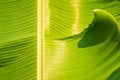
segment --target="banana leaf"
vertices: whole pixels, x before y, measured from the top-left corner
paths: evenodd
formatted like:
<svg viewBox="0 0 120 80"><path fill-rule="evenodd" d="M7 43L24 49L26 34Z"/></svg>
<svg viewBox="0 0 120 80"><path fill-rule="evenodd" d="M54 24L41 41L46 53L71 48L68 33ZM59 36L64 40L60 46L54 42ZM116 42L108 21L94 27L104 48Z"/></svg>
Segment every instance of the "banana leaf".
<svg viewBox="0 0 120 80"><path fill-rule="evenodd" d="M120 80L120 26L120 0L45 0L44 3L44 33L44 71L43 76L44 74L44 80Z"/></svg>
<svg viewBox="0 0 120 80"><path fill-rule="evenodd" d="M37 1L35 0L0 0L0 80L36 80L37 78L37 41Z"/></svg>

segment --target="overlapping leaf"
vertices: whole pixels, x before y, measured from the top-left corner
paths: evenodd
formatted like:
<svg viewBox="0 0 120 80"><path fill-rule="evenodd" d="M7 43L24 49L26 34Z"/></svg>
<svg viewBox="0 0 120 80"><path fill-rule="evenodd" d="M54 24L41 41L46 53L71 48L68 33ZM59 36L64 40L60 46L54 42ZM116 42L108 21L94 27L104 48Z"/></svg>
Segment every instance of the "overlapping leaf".
<svg viewBox="0 0 120 80"><path fill-rule="evenodd" d="M120 45L120 35L119 26L120 2L117 0L105 0L107 1L101 0L81 0L77 2L79 3L72 3L72 0L61 0L57 2L55 1L57 0L50 0L49 2L50 12L51 12L50 16L49 33L50 34L46 34L49 32L45 32L45 43L44 64L44 80L119 80L120 78L119 73L120 61L119 63L120 57L120 49L119 51ZM79 15L76 19L76 15L70 16L69 15L74 14L75 14L75 10L73 4L79 5ZM75 27L79 30L79 34L75 34L73 35L71 29L72 31L74 27ZM78 21L78 25L74 26L75 21ZM68 15L63 12L65 12L65 11L71 13ZM66 5L67 6L73 7L74 8L67 8L66 9ZM68 27L68 24L72 24L70 25ZM95 10L94 12L92 11ZM66 17L63 16L68 16Z"/></svg>

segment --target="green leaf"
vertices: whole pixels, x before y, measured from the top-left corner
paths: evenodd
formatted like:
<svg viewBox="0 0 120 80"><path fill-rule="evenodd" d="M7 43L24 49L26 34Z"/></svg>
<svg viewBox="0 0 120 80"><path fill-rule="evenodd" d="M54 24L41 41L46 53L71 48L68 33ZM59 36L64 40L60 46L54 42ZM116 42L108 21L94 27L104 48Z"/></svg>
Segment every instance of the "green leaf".
<svg viewBox="0 0 120 80"><path fill-rule="evenodd" d="M0 0L0 80L36 80L37 69L36 68L37 63L36 59L37 59L36 51L37 35L36 36L37 28L37 14L36 16L37 10L37 1L35 0Z"/></svg>
<svg viewBox="0 0 120 80"><path fill-rule="evenodd" d="M49 28L50 30L49 31L52 37L57 39L60 38L67 37L71 35L72 35L72 28L75 18L74 10L73 9L72 5L69 0L61 0L63 1L59 0L55 1L57 0L51 0L49 4L49 7L52 13L50 13L50 24Z"/></svg>
<svg viewBox="0 0 120 80"><path fill-rule="evenodd" d="M84 31L84 35L80 41L78 45L80 47L86 47L98 44L105 41L106 39L107 41L107 38L111 36L115 36L119 34L119 30L117 29L119 29L117 23L117 22L112 15L107 12L103 10L96 9L95 11L94 9L94 13L95 17L92 23L93 24L90 24L88 28Z"/></svg>
<svg viewBox="0 0 120 80"><path fill-rule="evenodd" d="M119 63L120 57L120 31L119 27L120 23L120 15L119 17L120 11L120 4L119 0L105 0L107 1L101 0L81 0L76 3L72 2L72 0L57 0L59 1L54 0L50 0L49 3L50 16L49 21L48 30L45 30L44 59L44 80L119 80L119 73L120 61ZM69 15L66 14L67 13L62 13L62 11L66 12L70 10ZM76 31L74 31L74 28L78 29L77 33L76 35ZM70 4L72 8L66 8L66 6L70 6ZM77 14L77 12L76 8L77 8L79 12ZM63 24L71 24L70 26ZM74 14L74 16L69 16L72 14ZM55 21L52 21L54 17ZM69 17L62 17L64 16L68 16ZM74 5L74 4L78 6L76 7ZM94 9L94 13L92 12ZM71 20L66 20L69 19ZM77 20L77 25L76 23ZM75 26L73 25L76 24Z"/></svg>

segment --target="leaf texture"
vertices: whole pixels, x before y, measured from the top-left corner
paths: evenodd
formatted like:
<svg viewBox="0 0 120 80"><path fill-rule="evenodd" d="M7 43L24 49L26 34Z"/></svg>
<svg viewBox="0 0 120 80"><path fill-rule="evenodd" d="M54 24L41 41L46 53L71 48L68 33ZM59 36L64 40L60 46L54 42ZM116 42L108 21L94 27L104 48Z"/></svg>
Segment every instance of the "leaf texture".
<svg viewBox="0 0 120 80"><path fill-rule="evenodd" d="M119 17L120 11L120 4L119 0L75 0L78 2L72 2L72 0L62 0L58 1L54 0L49 0L49 5L50 15L49 22L50 22L48 26L49 30L45 30L44 59L44 80L118 80L120 79L119 74L119 70L120 64L119 59L120 61L120 49L119 51L120 45L120 31L119 27L120 23ZM78 30L77 33L73 34L73 28L75 28ZM77 6L78 12L76 15L76 7L73 5L76 4ZM70 4L72 8L66 8L66 6L70 6ZM65 11L70 13L69 14L69 15L66 14ZM74 26L76 20L77 22L76 26ZM68 28L67 24L71 24ZM70 16L71 14L75 14L72 16ZM69 17L62 17L64 16L68 16ZM64 6L62 5L60 4L64 4Z"/></svg>
<svg viewBox="0 0 120 80"><path fill-rule="evenodd" d="M37 52L36 48L37 38L36 32L37 34L37 14L36 16L37 10L37 1L35 0L0 0L0 80L36 80L37 68L36 70L37 61L37 57L36 52Z"/></svg>

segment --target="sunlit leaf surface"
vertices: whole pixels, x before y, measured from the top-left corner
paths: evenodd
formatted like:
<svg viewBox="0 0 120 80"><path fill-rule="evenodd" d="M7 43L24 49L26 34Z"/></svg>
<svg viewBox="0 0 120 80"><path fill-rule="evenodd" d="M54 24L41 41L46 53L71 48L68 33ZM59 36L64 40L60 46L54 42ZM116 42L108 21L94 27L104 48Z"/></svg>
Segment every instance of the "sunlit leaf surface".
<svg viewBox="0 0 120 80"><path fill-rule="evenodd" d="M49 0L48 2L48 6L50 13L48 19L49 17L49 23L47 29L45 27L45 31L44 60L44 80L120 80L120 31L119 27L120 23L120 1L118 0Z"/></svg>

